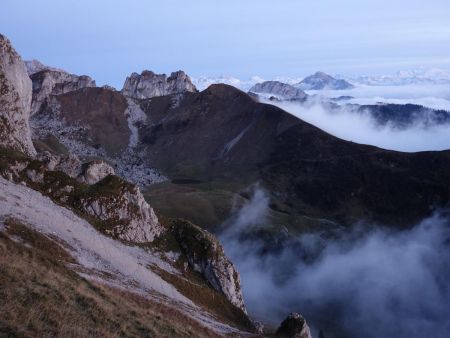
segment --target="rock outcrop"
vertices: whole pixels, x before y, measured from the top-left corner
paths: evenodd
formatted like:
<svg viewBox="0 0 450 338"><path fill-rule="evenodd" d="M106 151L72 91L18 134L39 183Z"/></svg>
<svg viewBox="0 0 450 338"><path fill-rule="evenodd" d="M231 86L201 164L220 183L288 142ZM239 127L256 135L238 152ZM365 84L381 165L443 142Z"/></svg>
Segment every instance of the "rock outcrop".
<svg viewBox="0 0 450 338"><path fill-rule="evenodd" d="M173 94L178 94L186 92L196 92L197 90L189 77L182 71L172 72L168 78L165 74L156 74L152 71L144 70L141 74L133 73L126 79L122 91L125 96L137 99L145 99L159 96L163 96Z"/></svg>
<svg viewBox="0 0 450 338"><path fill-rule="evenodd" d="M291 313L281 324L276 332L275 336L279 338L312 338L309 327L306 322L306 321L300 314L296 313Z"/></svg>
<svg viewBox="0 0 450 338"><path fill-rule="evenodd" d="M122 240L134 243L144 243L152 241L161 234L164 230L152 208L145 200L138 187L126 182L117 176L109 175L99 182L92 186L91 193L80 198L80 204L82 209L90 215L105 222L109 225L105 231L111 235Z"/></svg>
<svg viewBox="0 0 450 338"><path fill-rule="evenodd" d="M337 79L323 72L317 72L312 75L307 77L295 86L303 90L320 90L325 89L338 90L351 89L355 87L348 82L342 79Z"/></svg>
<svg viewBox="0 0 450 338"><path fill-rule="evenodd" d="M74 210L89 221L101 231L113 237L132 243L146 243L152 241L164 232L164 228L159 222L156 214L144 198L138 187L118 177L107 173L114 171L104 162L95 160L83 166L76 156L61 157L47 152L40 155L34 160L20 153L13 153L7 149L0 148L0 175L13 182L26 184L48 196L57 203Z"/></svg>
<svg viewBox="0 0 450 338"><path fill-rule="evenodd" d="M83 166L83 171L79 177L81 181L91 185L96 183L100 181L109 175L114 175L115 173L114 169L110 165L105 162L101 160L93 160Z"/></svg>
<svg viewBox="0 0 450 338"><path fill-rule="evenodd" d="M24 61L29 77L30 76L38 72L45 70L51 70L64 72L63 70L45 65L40 62L40 61L34 59L32 60Z"/></svg>
<svg viewBox="0 0 450 338"><path fill-rule="evenodd" d="M29 126L29 119L32 90L31 82L29 78L24 64L20 56L15 50L8 39L4 36L0 34L0 146L9 147L32 156L36 154L35 149L31 140L31 134Z"/></svg>
<svg viewBox="0 0 450 338"><path fill-rule="evenodd" d="M246 313L246 311L241 291L240 281L240 277L232 262L226 256L222 246L215 237L208 232L189 222L180 220L173 228L174 235L183 253L187 258L189 264L192 269L200 273L210 284L214 289L224 294L227 299L234 305Z"/></svg>
<svg viewBox="0 0 450 338"><path fill-rule="evenodd" d="M302 90L288 84L283 83L278 81L264 81L266 82L259 83L250 88L249 92L257 94L267 94L272 95L279 99L288 100L303 100L307 97L306 93Z"/></svg>
<svg viewBox="0 0 450 338"><path fill-rule="evenodd" d="M77 156L72 154L65 156L60 156L46 151L38 154L36 158L45 165L46 170L55 171L61 171L72 178L76 179L80 182L85 183L90 185L95 184L109 175L116 175L114 170L107 162L100 160L93 160L83 164Z"/></svg>
<svg viewBox="0 0 450 338"><path fill-rule="evenodd" d="M70 74L64 71L54 69L44 68L44 69L35 73L30 76L33 84L33 96L31 113L34 114L38 112L51 95L59 95L87 87L95 87L96 85L95 81L88 76L83 75L81 76Z"/></svg>

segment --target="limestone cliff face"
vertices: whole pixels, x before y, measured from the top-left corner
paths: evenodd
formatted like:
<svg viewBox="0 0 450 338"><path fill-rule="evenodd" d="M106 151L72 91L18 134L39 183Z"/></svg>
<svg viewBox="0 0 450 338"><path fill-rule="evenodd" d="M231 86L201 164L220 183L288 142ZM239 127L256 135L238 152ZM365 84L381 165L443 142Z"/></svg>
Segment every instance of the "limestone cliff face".
<svg viewBox="0 0 450 338"><path fill-rule="evenodd" d="M152 241L161 234L164 230L152 208L145 200L138 187L128 183L116 176L109 175L95 185L91 194L81 198L80 203L82 209L90 215L95 217L110 224L106 232L113 236L126 241L134 243L144 243Z"/></svg>
<svg viewBox="0 0 450 338"><path fill-rule="evenodd" d="M197 90L191 81L191 79L182 71L173 72L168 78L165 74L156 74L151 71L145 70L141 74L133 73L126 79L122 91L125 96L137 99L145 99L154 97L187 92L196 92Z"/></svg>
<svg viewBox="0 0 450 338"><path fill-rule="evenodd" d="M257 84L250 88L249 92L257 94L267 94L272 95L280 99L291 100L302 100L307 97L306 93L302 90L294 87L288 84L283 83L278 81L265 81L265 82Z"/></svg>
<svg viewBox="0 0 450 338"><path fill-rule="evenodd" d="M31 140L29 124L29 119L31 100L31 82L29 78L24 64L20 56L15 50L8 39L4 36L0 34L0 145L6 147L18 150L31 156L35 156L36 152Z"/></svg>
<svg viewBox="0 0 450 338"><path fill-rule="evenodd" d="M43 68L45 69L32 74L31 78L33 85L33 96L31 113L33 114L38 112L51 95L59 95L87 87L95 87L96 85L95 81L88 76L83 75L79 76L60 70L48 68Z"/></svg>
<svg viewBox="0 0 450 338"><path fill-rule="evenodd" d="M160 224L156 215L151 207L145 200L139 188L113 175L114 171L106 162L95 160L83 165L75 155L63 157L49 153L42 153L34 160L20 153L14 153L0 148L0 175L11 181L18 183L22 182L45 194L58 203L74 210L85 217L101 231L113 237L132 243L145 243L150 242L164 232L164 227Z"/></svg>
<svg viewBox="0 0 450 338"><path fill-rule="evenodd" d="M51 70L64 72L63 70L45 65L40 62L40 61L34 59L32 60L28 60L24 61L29 77L30 76L38 72L45 70Z"/></svg>
<svg viewBox="0 0 450 338"><path fill-rule="evenodd" d="M187 259L191 268L195 271L199 272L211 285L215 289L224 294L227 299L234 305L246 313L246 311L241 291L240 277L232 262L226 256L222 246L212 234L186 221L179 221L172 230L179 245Z"/></svg>

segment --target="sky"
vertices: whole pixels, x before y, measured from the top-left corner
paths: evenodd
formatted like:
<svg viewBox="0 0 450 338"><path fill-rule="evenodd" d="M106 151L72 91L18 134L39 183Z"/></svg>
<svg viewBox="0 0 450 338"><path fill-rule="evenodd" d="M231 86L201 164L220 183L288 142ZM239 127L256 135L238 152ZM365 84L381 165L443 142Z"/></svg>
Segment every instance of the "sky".
<svg viewBox="0 0 450 338"><path fill-rule="evenodd" d="M77 74L87 74L93 77L99 85L108 84L121 88L125 77L132 72L147 69L160 73L167 73L181 69L193 77L225 75L247 78L257 75L267 78L279 76L302 77L319 70L334 74L353 76L363 74L376 75L394 72L401 69L428 68L450 68L450 0L365 0L319 0L315 1L291 0L229 0L220 2L208 0L130 0L126 1L84 0L0 0L0 32L8 36L24 59L37 59L46 64L64 69Z"/></svg>

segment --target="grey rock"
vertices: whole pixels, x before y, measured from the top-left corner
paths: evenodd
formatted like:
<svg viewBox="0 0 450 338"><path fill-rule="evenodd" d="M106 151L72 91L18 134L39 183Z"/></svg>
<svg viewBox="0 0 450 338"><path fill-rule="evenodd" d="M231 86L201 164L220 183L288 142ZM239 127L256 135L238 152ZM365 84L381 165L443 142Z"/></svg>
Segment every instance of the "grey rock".
<svg viewBox="0 0 450 338"><path fill-rule="evenodd" d="M307 325L306 321L300 314L296 313L291 313L281 324L274 335L279 338L312 338L309 326Z"/></svg>
<svg viewBox="0 0 450 338"><path fill-rule="evenodd" d="M79 76L65 72L66 71L51 69L45 69L31 75L31 79L33 84L33 96L31 110L32 115L40 111L41 107L46 103L51 95L60 95L87 87L95 87L96 85L95 81L88 76L84 75Z"/></svg>
<svg viewBox="0 0 450 338"><path fill-rule="evenodd" d="M41 161L45 167L46 170L51 171L61 171L63 172L72 178L79 178L82 174L82 163L76 155L70 154L66 156L60 156L46 151L40 152L37 156L37 160ZM84 182L84 178L80 180Z"/></svg>
<svg viewBox="0 0 450 338"><path fill-rule="evenodd" d="M125 96L137 99L145 99L154 97L187 92L196 92L197 90L189 77L182 71L173 72L168 78L165 74L156 74L152 71L144 70L141 74L133 73L126 79L122 91Z"/></svg>
<svg viewBox="0 0 450 338"><path fill-rule="evenodd" d="M15 50L8 39L4 36L0 34L0 146L8 147L26 153L27 155L34 156L36 152L31 139L31 133L29 125L29 120L32 90L30 78L28 76L25 65L20 56Z"/></svg>
<svg viewBox="0 0 450 338"><path fill-rule="evenodd" d="M173 230L178 243L184 254L187 258L189 264L193 270L199 272L210 284L215 289L220 292L234 305L246 313L246 311L241 291L240 278L239 274L233 264L225 254L222 246L212 234L187 221L180 221Z"/></svg>
<svg viewBox="0 0 450 338"><path fill-rule="evenodd" d="M249 92L257 94L270 94L275 96L281 99L290 100L302 100L307 97L306 93L302 90L294 87L294 86L277 81L264 81L266 82L259 83L250 88Z"/></svg>
<svg viewBox="0 0 450 338"><path fill-rule="evenodd" d="M355 87L348 82L344 80L340 79L336 79L333 77L323 72L316 72L316 73L304 79L299 83L294 86L303 90L320 90L325 89L338 90L351 89Z"/></svg>
<svg viewBox="0 0 450 338"><path fill-rule="evenodd" d="M29 77L30 76L38 72L45 70L63 71L63 70L45 65L40 62L40 61L34 59L32 60L24 61Z"/></svg>
<svg viewBox="0 0 450 338"><path fill-rule="evenodd" d="M115 173L113 168L107 163L101 160L93 160L83 166L83 173L79 176L79 180L90 185L98 182L104 178L109 175L114 175Z"/></svg>
<svg viewBox="0 0 450 338"><path fill-rule="evenodd" d="M97 183L99 190L103 186L113 186L116 191L112 192L107 189L102 193L81 199L80 203L85 212L101 220L106 221L111 225L107 232L111 235L125 241L132 243L144 243L151 242L165 231L164 227L160 224L154 211L145 200L138 187L128 183L115 176L110 175L103 180ZM107 183L104 180L109 180Z"/></svg>

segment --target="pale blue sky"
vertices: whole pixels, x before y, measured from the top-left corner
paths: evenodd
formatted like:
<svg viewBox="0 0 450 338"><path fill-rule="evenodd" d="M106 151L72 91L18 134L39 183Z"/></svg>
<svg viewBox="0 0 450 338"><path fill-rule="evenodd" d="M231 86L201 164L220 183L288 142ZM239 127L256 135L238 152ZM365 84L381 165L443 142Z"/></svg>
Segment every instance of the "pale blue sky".
<svg viewBox="0 0 450 338"><path fill-rule="evenodd" d="M210 75L232 75L243 78L258 75L267 78L278 76L304 76L317 70L346 75L391 73L397 70L424 67L450 68L450 0L314 0L281 0L277 1L257 0L166 0L162 1L144 0L110 1L98 0L0 0L0 32L8 36L25 59L36 58L47 64L66 69L75 73L91 75L100 84L108 83L121 88L127 74L145 69L168 73L182 68L191 76Z"/></svg>

